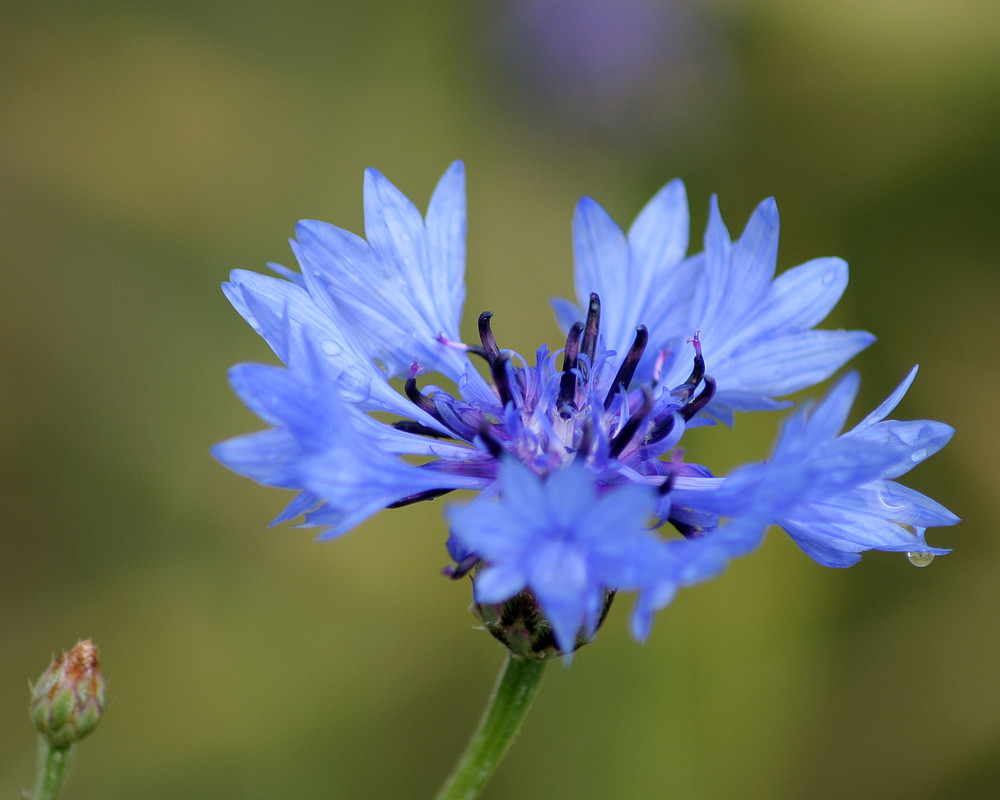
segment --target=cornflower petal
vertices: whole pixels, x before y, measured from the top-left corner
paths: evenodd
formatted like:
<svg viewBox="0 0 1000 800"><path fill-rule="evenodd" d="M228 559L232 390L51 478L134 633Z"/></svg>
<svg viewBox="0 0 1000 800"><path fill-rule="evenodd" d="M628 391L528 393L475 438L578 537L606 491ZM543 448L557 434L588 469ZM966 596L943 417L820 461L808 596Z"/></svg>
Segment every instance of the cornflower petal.
<svg viewBox="0 0 1000 800"><path fill-rule="evenodd" d="M590 637L595 632L605 591L640 588L642 566L663 544L644 527L656 508L656 495L652 488L631 484L612 489L599 496L595 478L582 464L573 463L544 479L513 459L505 459L500 466L501 491L497 500L476 499L466 506L452 507L447 513L453 539L466 551L476 553L484 563L475 580L477 602L498 603L528 587L551 624L561 652L570 654L579 635Z"/></svg>
<svg viewBox="0 0 1000 800"><path fill-rule="evenodd" d="M773 396L782 396L822 381L829 377L837 368L873 342L875 337L863 331L835 331L809 330L750 343L722 359L717 369L713 365L713 376L721 374L722 385L746 387L736 390L742 394L754 392L760 399L750 407L744 402L740 410L765 410ZM729 390L720 389L719 396L712 409L728 406Z"/></svg>
<svg viewBox="0 0 1000 800"><path fill-rule="evenodd" d="M364 195L366 240L330 224L308 220L300 222L296 229L297 240L292 245L311 296L328 311L333 305L366 340L371 351L391 375L401 374L416 357L426 368L441 372L456 380L463 374L465 362L463 355L439 341L440 335L451 341L459 341L459 324L463 301L465 209L464 166L456 161L440 180L429 207L426 225L415 205L378 171L366 169Z"/></svg>
<svg viewBox="0 0 1000 800"><path fill-rule="evenodd" d="M654 615L670 603L680 588L693 585L715 577L722 573L731 560L746 555L760 546L768 523L760 517L746 516L734 519L707 535L669 541L646 562L647 575L631 616L631 632L638 641L645 641L650 634Z"/></svg>
<svg viewBox="0 0 1000 800"><path fill-rule="evenodd" d="M838 436L858 391L858 378L853 372L839 382L821 404L804 406L786 422L770 461L745 467L699 496L697 492L679 490L677 499L721 515L742 515L766 518L768 522L782 527L807 554L826 566L848 566L856 562L863 550L917 551L941 554L949 551L927 547L922 530L929 525L952 525L960 519L932 500L891 480L908 471L935 448L940 449L950 436L950 429L937 423L884 421L880 418L902 398L897 390L876 416L869 415L859 427ZM912 381L912 374L903 383L904 390Z"/></svg>
<svg viewBox="0 0 1000 800"><path fill-rule="evenodd" d="M694 330L687 327L687 302L692 289L691 271L682 264L688 245L689 210L683 182L674 180L662 188L640 212L626 236L600 205L590 197L581 198L574 216L574 251L577 304L561 298L551 300L560 324L565 330L584 315L592 291L602 298L602 329L607 348L622 356L628 351L638 324L645 324L653 335L649 348L653 352L677 349ZM653 376L651 360L640 364L636 378L648 381Z"/></svg>
<svg viewBox="0 0 1000 800"><path fill-rule="evenodd" d="M552 301L559 321L565 330L582 317L592 291L603 299L602 324L607 346L622 359L640 322L649 329L649 350L662 356L661 368L651 358L640 364L634 378L644 382L660 381L670 388L682 382L689 367L683 345L696 331L718 389L705 411L729 424L735 411L775 409L787 406L775 399L823 380L875 339L865 331L819 331L811 329L829 313L847 286L847 264L836 258L817 259L795 267L775 278L779 228L778 210L772 198L758 205L739 239L733 243L720 213L717 198L712 198L703 252L686 259L688 210L682 183L669 183L641 212L626 237L604 210L589 197L580 201L574 220L577 305L562 299Z"/></svg>
<svg viewBox="0 0 1000 800"><path fill-rule="evenodd" d="M366 343L359 338L335 308L322 308L303 287L287 281L242 270L233 270L229 283L223 284L224 293L236 309L272 348L279 359L287 363L292 343L306 336L318 344L324 354L324 366L331 376L336 379L341 394L347 401L368 409L412 416L424 425L434 428L440 426L436 420L413 406L390 386L386 374L377 367Z"/></svg>
<svg viewBox="0 0 1000 800"><path fill-rule="evenodd" d="M702 277L695 291L689 325L699 331L703 351L720 388L707 411L728 420L730 411L774 408L774 399L826 379L847 360L875 340L865 331L811 331L840 297L846 284L846 263L823 260L802 265L774 279L779 227L777 208L772 199L758 205L738 242L732 243L720 213L717 201L713 196L705 238ZM676 365L666 378L668 384L680 378L684 365Z"/></svg>
<svg viewBox="0 0 1000 800"><path fill-rule="evenodd" d="M483 489L491 478L416 467L397 459L396 453L434 454L440 458L458 458L469 450L398 431L368 417L345 402L325 366L318 348L306 338L290 351L288 368L249 364L237 366L230 371L231 384L250 409L274 428L214 446L213 455L232 469L266 484L306 490L310 495L322 499L324 505L307 516L308 524L333 526L322 538L339 536L385 506L417 494L462 488ZM270 458L277 458L272 472L263 465Z"/></svg>

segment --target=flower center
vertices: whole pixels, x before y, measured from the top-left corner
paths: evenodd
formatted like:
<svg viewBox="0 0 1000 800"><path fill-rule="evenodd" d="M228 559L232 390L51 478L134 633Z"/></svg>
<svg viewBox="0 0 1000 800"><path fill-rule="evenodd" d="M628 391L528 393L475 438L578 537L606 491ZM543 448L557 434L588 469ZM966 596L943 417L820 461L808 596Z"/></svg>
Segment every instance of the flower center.
<svg viewBox="0 0 1000 800"><path fill-rule="evenodd" d="M692 371L685 382L671 391L655 386L641 386L638 392L629 389L650 337L645 326L637 326L634 341L609 380L611 352L599 347L601 303L596 292L590 298L586 321L573 324L568 333L560 367L556 365L556 357L541 347L534 367L513 365L511 351L502 352L491 329L492 312L482 312L477 323L481 346L461 346L486 361L497 401L457 398L439 389L426 396L417 386L418 364L413 362L404 392L415 405L438 421L456 439L479 446L480 454L499 460L503 455L512 455L541 475L579 457L597 463L656 458L665 451L656 445L670 441L679 422L688 422L706 406L715 393L715 381L705 373L705 364L697 332L689 341L696 349ZM448 435L410 421L396 424L398 428L439 437Z"/></svg>

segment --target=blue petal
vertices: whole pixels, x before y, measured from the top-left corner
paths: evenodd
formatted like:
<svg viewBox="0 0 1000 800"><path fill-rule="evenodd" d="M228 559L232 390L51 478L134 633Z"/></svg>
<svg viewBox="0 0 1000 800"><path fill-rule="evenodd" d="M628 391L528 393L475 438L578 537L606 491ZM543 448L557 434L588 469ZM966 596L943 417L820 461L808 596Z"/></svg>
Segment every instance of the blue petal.
<svg viewBox="0 0 1000 800"><path fill-rule="evenodd" d="M787 270L774 280L766 297L743 327L743 335L747 341L805 330L814 326L824 319L840 299L848 283L848 268L846 262L838 258L821 258L810 261Z"/></svg>
<svg viewBox="0 0 1000 800"><path fill-rule="evenodd" d="M441 306L440 316L451 328L444 328L457 336L465 295L464 277L466 248L466 201L464 164L457 160L449 168L439 182L429 204L426 219L426 231L429 254L431 258L429 281L432 294Z"/></svg>
<svg viewBox="0 0 1000 800"><path fill-rule="evenodd" d="M262 484L290 488L298 488L294 474L288 468L302 452L301 446L287 431L269 429L263 431L234 438L215 445L210 449L211 454L220 462L235 472L248 477Z"/></svg>
<svg viewBox="0 0 1000 800"><path fill-rule="evenodd" d="M526 586L526 577L517 566L509 564L503 564L496 566L489 566L477 575L475 585L475 598L477 602L494 604L504 602L522 591Z"/></svg>
<svg viewBox="0 0 1000 800"><path fill-rule="evenodd" d="M305 280L301 273L295 271L274 262L268 262L267 266L273 271L289 281L305 289Z"/></svg>
<svg viewBox="0 0 1000 800"><path fill-rule="evenodd" d="M733 245L731 253L732 269L729 290L742 305L735 307L739 314L749 309L758 314L760 304L769 291L774 275L777 257L779 230L779 220L776 203L772 197L760 202L752 214L739 240Z"/></svg>
<svg viewBox="0 0 1000 800"><path fill-rule="evenodd" d="M404 463L377 450L367 448L363 442L353 440L346 429L342 441L331 443L322 453L303 459L299 467L302 485L325 502L322 518L317 521L332 528L320 538L328 539L345 533L370 516L391 504L409 496L432 490L455 488L478 489L484 484L481 480L459 475L424 470Z"/></svg>
<svg viewBox="0 0 1000 800"><path fill-rule="evenodd" d="M715 328L722 328L728 321L725 314L720 314L719 310L727 300L733 300L733 295L729 292L731 264L731 241L729 233L723 221L719 210L717 197L713 195L710 201L709 217L704 238L704 254L702 258L702 275L695 289L691 309L691 326L704 332L712 331L715 336Z"/></svg>
<svg viewBox="0 0 1000 800"><path fill-rule="evenodd" d="M810 441L808 446L812 447L835 439L844 427L860 386L860 375L856 372L850 372L837 382L824 399L815 406L809 414L808 425Z"/></svg>
<svg viewBox="0 0 1000 800"><path fill-rule="evenodd" d="M642 297L646 296L655 281L666 276L670 269L682 260L687 253L689 234L689 212L684 184L679 180L674 180L662 188L639 213L628 232L628 242L631 253L633 269L641 271L642 276L636 283L637 288L642 290Z"/></svg>
<svg viewBox="0 0 1000 800"><path fill-rule="evenodd" d="M426 242L423 221L417 208L390 182L375 169L366 169L364 199L366 238L385 269L400 283L393 288L410 296L414 306L430 327L442 330L451 339L458 340L463 291L456 292L455 283L461 284L464 277L464 244L456 248L455 233L464 234L464 172L460 163L447 170L438 189L433 242ZM444 245L446 249L443 254L437 245Z"/></svg>
<svg viewBox="0 0 1000 800"><path fill-rule="evenodd" d="M953 428L943 423L927 420L904 421L883 421L865 429L858 435L856 429L845 435L850 437L852 441L867 441L881 443L898 454L898 463L884 473L883 477L894 478L906 473L915 466L941 449L949 442L955 432Z"/></svg>
<svg viewBox="0 0 1000 800"><path fill-rule="evenodd" d="M273 519L270 524L271 527L290 521L318 507L322 501L310 492L306 491L301 491L286 507L282 512Z"/></svg>
<svg viewBox="0 0 1000 800"><path fill-rule="evenodd" d="M560 327L566 332L570 329L575 322L584 320L586 315L578 305L567 299L566 298L551 298L550 302L556 315L557 321Z"/></svg>
<svg viewBox="0 0 1000 800"><path fill-rule="evenodd" d="M441 180L431 201L426 228L418 209L378 171L368 170L365 177L365 224L368 241L335 226L307 220L297 225L297 241L292 244L310 292L324 308L336 307L368 341L370 349L393 376L405 371L416 357L427 368L441 372L456 380L463 372L465 360L461 352L438 341L439 334L452 341L459 341L459 324L464 296L464 245L465 223L464 172L460 162L454 163Z"/></svg>
<svg viewBox="0 0 1000 800"><path fill-rule="evenodd" d="M282 361L289 362L292 343L307 338L318 343L324 354L323 366L336 381L340 396L367 409L385 411L414 419L437 430L444 430L438 421L418 408L389 385L387 376L374 364L367 346L335 310L323 310L305 290L286 281L236 269L229 284L224 284L225 293L238 311L271 346Z"/></svg>
<svg viewBox="0 0 1000 800"><path fill-rule="evenodd" d="M730 389L742 392L756 391L766 396L778 396L791 393L825 380L847 361L874 341L874 337L865 331L833 331L810 330L774 339L766 339L747 346L717 365L712 365L710 349L705 344L705 355L710 372L719 384L719 396L723 398Z"/></svg>
<svg viewBox="0 0 1000 800"><path fill-rule="evenodd" d="M773 408L773 397L791 393L828 377L847 360L874 339L867 332L817 331L809 329L826 315L843 292L847 277L846 265L840 259L820 259L796 267L774 280L779 228L777 209L773 200L765 200L756 208L739 240L733 244L720 214L717 199L712 197L704 242L705 252L683 262L675 272L691 269L693 290L689 303L685 296L681 304L691 306L687 321L688 334L699 329L707 370L719 384L716 396L705 412L729 422L734 410ZM678 385L686 376L690 364L676 357L666 365L663 380L668 386Z"/></svg>
<svg viewBox="0 0 1000 800"><path fill-rule="evenodd" d="M916 377L919 367L915 365L903 380L883 403L856 425L851 433L860 434L870 427L883 420L893 411L909 389Z"/></svg>
<svg viewBox="0 0 1000 800"><path fill-rule="evenodd" d="M602 302L602 318L601 329L609 348L623 354L630 343L635 324L627 311L637 296L632 290L628 244L624 233L601 206L591 198L585 197L578 202L573 221L573 236L576 290L579 303L584 310L588 307L590 292L597 292Z"/></svg>

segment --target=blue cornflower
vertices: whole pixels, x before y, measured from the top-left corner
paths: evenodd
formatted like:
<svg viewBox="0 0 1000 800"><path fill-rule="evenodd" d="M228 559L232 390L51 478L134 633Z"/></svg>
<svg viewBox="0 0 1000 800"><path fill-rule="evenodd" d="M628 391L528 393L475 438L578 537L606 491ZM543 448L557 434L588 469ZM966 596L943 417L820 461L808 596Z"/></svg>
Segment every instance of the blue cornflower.
<svg viewBox="0 0 1000 800"><path fill-rule="evenodd" d="M339 536L382 508L401 506L461 489L481 492L471 504L449 511L451 576L472 574L478 608L489 629L515 651L541 658L591 639L617 590L638 592L632 629L638 639L648 635L653 613L668 603L678 588L718 574L730 559L755 549L769 524L781 525L813 558L835 567L852 563L863 549L928 551L922 528L958 521L949 511L891 481L946 442L951 429L939 424L883 421L908 385L853 430L836 438L856 391L856 379L848 378L818 407L790 418L772 459L721 479L701 465L685 462L678 445L687 428L731 420L735 411L782 407L780 397L825 379L874 338L864 331L814 331L847 287L847 266L838 259L817 259L774 277L779 222L773 200L760 204L738 241L731 242L713 198L703 253L688 257L688 212L683 186L675 180L650 200L626 235L589 197L580 202L574 222L577 306L554 301L567 338L558 352L539 347L534 364L497 344L488 311L478 317L478 344L460 344L466 223L463 166L457 162L443 175L425 216L375 169L364 175L365 238L314 220L299 223L292 246L302 272L272 265L280 279L236 269L223 290L286 366L239 365L229 373L234 391L272 428L217 445L212 451L223 464L262 483L300 491L276 522L304 515L305 525L325 527L321 539ZM423 372L439 372L455 389L423 383ZM680 535L661 535L666 522Z"/></svg>

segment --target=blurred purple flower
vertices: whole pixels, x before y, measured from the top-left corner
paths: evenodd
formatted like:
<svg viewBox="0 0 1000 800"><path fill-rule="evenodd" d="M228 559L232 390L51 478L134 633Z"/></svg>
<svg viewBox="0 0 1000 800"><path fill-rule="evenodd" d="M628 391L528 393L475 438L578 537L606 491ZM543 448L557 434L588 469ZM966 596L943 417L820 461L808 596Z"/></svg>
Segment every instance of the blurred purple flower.
<svg viewBox="0 0 1000 800"><path fill-rule="evenodd" d="M616 131L627 139L679 124L700 111L711 97L724 97L730 82L730 59L718 36L689 4L680 0L519 0L494 5L487 35L516 102L527 102L541 115L558 118L576 130L596 128Z"/></svg>

